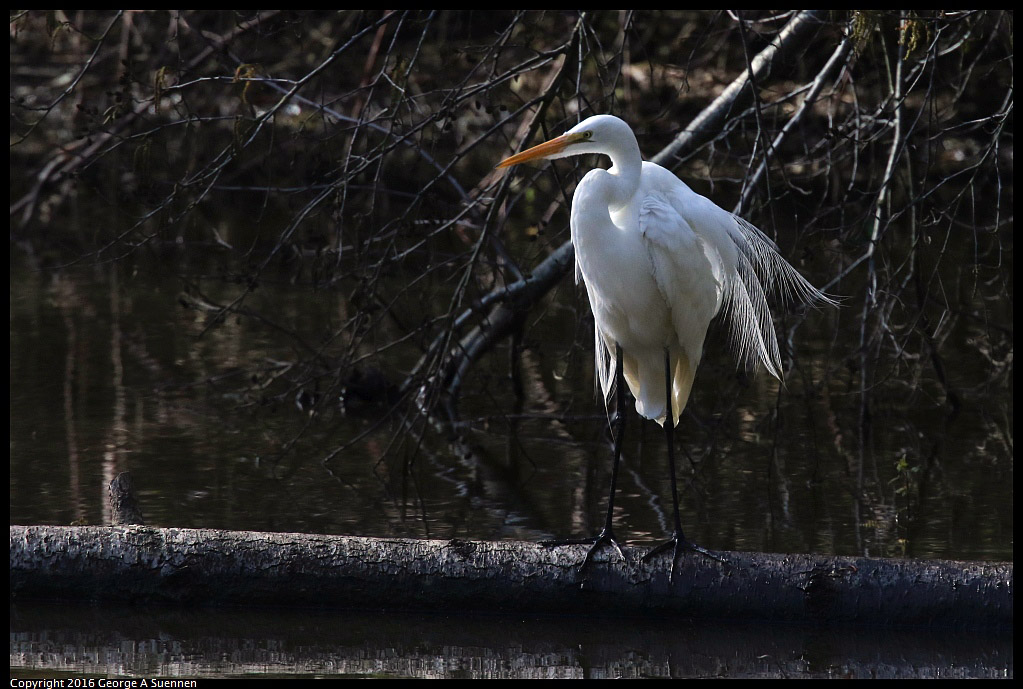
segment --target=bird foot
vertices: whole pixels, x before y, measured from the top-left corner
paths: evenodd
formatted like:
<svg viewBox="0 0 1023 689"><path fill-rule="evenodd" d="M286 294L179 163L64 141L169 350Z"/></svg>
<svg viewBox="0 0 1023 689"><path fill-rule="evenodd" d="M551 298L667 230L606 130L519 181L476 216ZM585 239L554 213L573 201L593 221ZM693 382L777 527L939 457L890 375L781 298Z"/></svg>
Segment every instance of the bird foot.
<svg viewBox="0 0 1023 689"><path fill-rule="evenodd" d="M677 562L682 554L687 551L698 553L721 564L730 565L728 561L714 553L689 541L680 531L676 530L668 540L654 548L643 557L643 563L648 562L655 556L671 548L672 554L671 565L669 573L669 581L673 582Z"/></svg>
<svg viewBox="0 0 1023 689"><path fill-rule="evenodd" d="M584 539L570 539L551 541L542 541L541 545L548 546L591 544L579 569L580 573L584 573L590 564L596 552L604 547L613 546L624 562L629 562L622 548L615 538L612 530L606 527L597 536Z"/></svg>
<svg viewBox="0 0 1023 689"><path fill-rule="evenodd" d="M601 533L592 540L592 545L588 550L580 569L580 574L584 573L592 560L594 554L601 548L610 545L614 547L623 561L627 563L628 560L623 550L615 538L611 529L604 528Z"/></svg>

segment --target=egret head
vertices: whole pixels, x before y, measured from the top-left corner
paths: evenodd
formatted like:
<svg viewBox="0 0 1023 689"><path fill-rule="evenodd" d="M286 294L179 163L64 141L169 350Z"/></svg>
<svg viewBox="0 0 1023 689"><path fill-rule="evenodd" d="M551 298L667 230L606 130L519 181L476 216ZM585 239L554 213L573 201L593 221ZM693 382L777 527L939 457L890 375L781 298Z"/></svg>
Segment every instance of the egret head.
<svg viewBox="0 0 1023 689"><path fill-rule="evenodd" d="M596 153L611 155L626 145L638 150L638 145L630 127L623 120L611 115L594 115L581 122L562 135L501 161L496 167L503 168L536 159L554 159L589 153Z"/></svg>

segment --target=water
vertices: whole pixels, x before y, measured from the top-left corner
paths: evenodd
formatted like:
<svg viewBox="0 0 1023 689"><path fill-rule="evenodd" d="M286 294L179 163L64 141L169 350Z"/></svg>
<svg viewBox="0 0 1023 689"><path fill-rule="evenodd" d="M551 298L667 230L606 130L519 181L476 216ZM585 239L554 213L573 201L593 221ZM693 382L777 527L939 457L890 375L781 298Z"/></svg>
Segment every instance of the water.
<svg viewBox="0 0 1023 689"><path fill-rule="evenodd" d="M457 440L432 432L405 407L388 415L389 401L350 399L344 408L330 400L316 408L280 394L274 384L302 354L291 338L250 319L233 316L210 328L207 314L181 306L182 279L152 266L81 265L54 272L34 270L14 251L11 269L11 524L104 523L106 484L118 471L133 471L148 525L386 536L491 539L592 535L602 524L611 459L605 411L592 392L590 352L577 344L586 328L584 298L566 283L545 307L532 314L520 360L525 398L517 399L508 375L509 343L498 348L465 382L459 408L467 423ZM711 337L690 405L677 433L684 525L690 538L709 548L856 555L1008 560L1012 549L1011 403L962 388L962 410L952 419L923 381L890 380L870 397L874 414L867 451L858 446L860 401L854 376L835 363L834 318L849 318L846 313L816 313L797 331L798 357L784 389L763 373L751 380L737 375L719 337ZM654 543L670 531L666 454L659 426L630 418L616 516L620 536L633 543ZM283 282L264 286L247 305L288 325L321 322L351 308L336 291L307 292ZM412 366L407 351L370 360L394 381ZM303 386L310 399L332 382L326 379Z"/></svg>
<svg viewBox="0 0 1023 689"><path fill-rule="evenodd" d="M119 471L132 471L148 525L357 535L479 539L532 539L596 534L603 521L611 458L605 411L593 395L586 298L566 279L544 304L530 313L518 359L522 395L517 397L509 368L511 343L504 343L475 367L463 385L459 409L466 423L456 437L436 432L421 418L368 385L377 377L397 381L416 364L416 343L364 360L362 381L345 380L350 391L344 405L326 394L339 388L329 372L299 369L309 345L333 352L348 345L331 337L359 311L341 290L307 288L282 271L251 295L245 306L297 334L266 326L260 318L232 316L217 322L196 307L195 274L209 274L208 264L185 254L39 270L32 255L11 252L11 405L10 520L12 524L98 524L107 522L106 485ZM974 356L977 331L968 324L953 333L962 361L948 362L961 402L953 415L934 380L894 366L880 371L869 398L872 417L864 425L855 358L856 310L814 313L792 334L797 356L784 388L763 374L750 379L736 373L719 334L713 334L677 438L684 525L690 538L708 548L872 556L1012 560L1012 393ZM49 605L19 602L12 607L11 664L16 676L319 676L450 677L787 676L1012 677L1012 638L921 631L829 630L711 623L407 616L393 613L259 610L141 611L110 606ZM629 427L615 515L618 537L631 544L655 544L670 531L670 497L663 437L658 426L633 420ZM240 288L229 280L206 280L201 297L228 303ZM385 344L394 330L363 335ZM416 312L406 303L399 319Z"/></svg>
<svg viewBox="0 0 1023 689"><path fill-rule="evenodd" d="M473 616L440 616L284 610L202 611L66 606L17 605L11 614L11 661L13 677L220 677L539 678L797 677L806 678L1007 678L1013 673L1011 635L968 635L922 630L888 630L676 621L663 622L566 618L544 619Z"/></svg>

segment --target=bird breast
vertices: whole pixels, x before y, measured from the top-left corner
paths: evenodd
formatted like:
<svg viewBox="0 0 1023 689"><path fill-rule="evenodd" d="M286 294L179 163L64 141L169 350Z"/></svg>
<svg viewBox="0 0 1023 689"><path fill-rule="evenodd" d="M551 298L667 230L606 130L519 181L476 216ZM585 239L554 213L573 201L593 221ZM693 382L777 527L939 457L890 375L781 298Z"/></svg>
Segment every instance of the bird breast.
<svg viewBox="0 0 1023 689"><path fill-rule="evenodd" d="M577 262L585 283L596 325L603 334L609 336L626 350L652 347L662 350L676 341L670 307L656 281L649 252L639 225L640 204L631 202L613 209L609 208L604 194L592 192L596 185L579 184L573 201L571 226ZM590 180L592 173L583 180Z"/></svg>
<svg viewBox="0 0 1023 689"><path fill-rule="evenodd" d="M583 276L597 327L626 350L650 349L662 353L665 348L680 347L695 367L699 362L708 325L719 311L723 293L722 266L718 250L699 236L699 229L684 215L685 207L677 193L682 183L661 167L645 162L638 190L617 205L609 205L608 199L621 198L620 179L605 170L591 170L579 184L573 200L571 226L579 270Z"/></svg>

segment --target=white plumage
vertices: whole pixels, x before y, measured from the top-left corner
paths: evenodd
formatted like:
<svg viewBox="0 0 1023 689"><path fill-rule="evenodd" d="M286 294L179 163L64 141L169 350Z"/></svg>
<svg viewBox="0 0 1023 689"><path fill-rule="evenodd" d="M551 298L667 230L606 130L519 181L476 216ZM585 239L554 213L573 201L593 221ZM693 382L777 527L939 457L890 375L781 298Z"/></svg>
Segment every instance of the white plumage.
<svg viewBox="0 0 1023 689"><path fill-rule="evenodd" d="M576 188L571 211L571 231L576 253L577 271L585 285L595 322L595 357L597 378L606 400L611 395L615 378L615 344L622 345L624 377L635 398L638 414L663 424L667 414L664 378L665 350L672 365L672 420L674 425L688 401L711 320L720 313L726 318L734 351L741 364L753 367L760 361L771 374L781 379L781 362L766 293L775 287L785 299L807 303L830 300L805 280L778 253L773 242L752 225L696 193L667 169L642 159L637 141L628 124L611 115L596 115L585 120L560 137L503 161L499 168L536 158L556 158L589 153L607 154L613 163L609 170L595 169L586 174Z"/></svg>
<svg viewBox="0 0 1023 689"><path fill-rule="evenodd" d="M674 528L670 540L647 553L647 559L671 547L671 579L680 553L689 550L722 562L718 556L686 539L681 525L674 466L673 430L689 399L710 322L720 314L727 320L733 349L741 364L753 367L761 362L771 374L781 379L782 367L766 293L775 288L788 301L834 303L802 278L778 253L775 245L755 227L698 194L662 166L643 161L636 138L627 124L615 116L599 115L588 118L559 137L500 162L499 168L534 159L597 153L611 157L612 167L588 171L576 188L571 211L571 234L576 253L577 276L584 282L595 323L595 374L606 402L619 382L618 363L640 415L661 423L665 430L674 510ZM611 486L604 528L597 537L583 541L592 544L581 567L585 569L601 546L612 545L625 557L612 529L616 477L621 454L625 414L624 396L619 394Z"/></svg>

